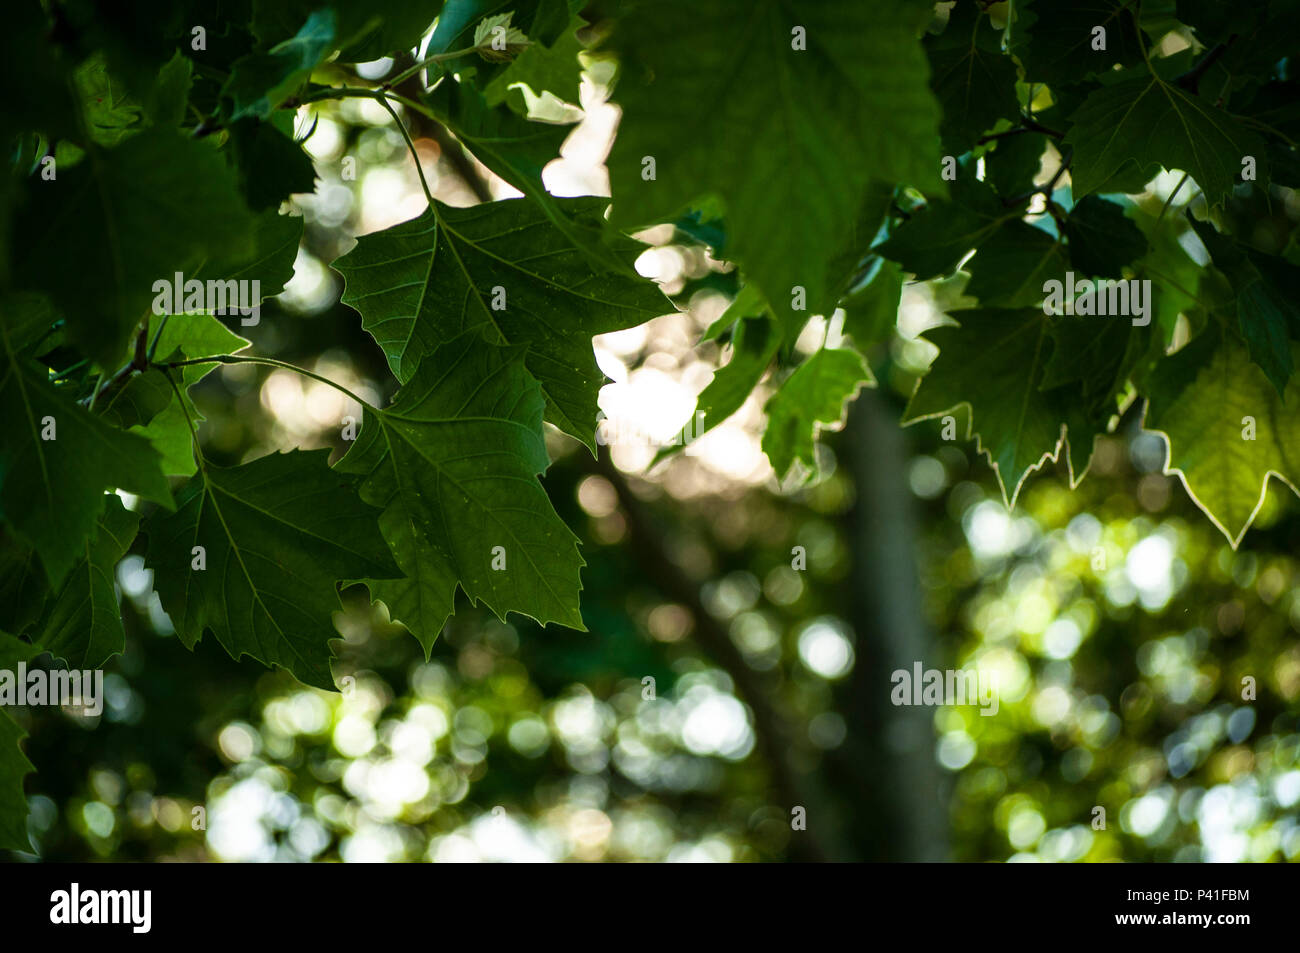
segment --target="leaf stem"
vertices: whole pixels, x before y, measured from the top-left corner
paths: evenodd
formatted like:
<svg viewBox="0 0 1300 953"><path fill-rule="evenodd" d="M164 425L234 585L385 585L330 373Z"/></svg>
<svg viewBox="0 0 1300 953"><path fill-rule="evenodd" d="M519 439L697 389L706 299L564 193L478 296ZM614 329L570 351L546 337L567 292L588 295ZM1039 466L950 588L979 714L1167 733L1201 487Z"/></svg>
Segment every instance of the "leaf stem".
<svg viewBox="0 0 1300 953"><path fill-rule="evenodd" d="M255 363L292 371L334 388L374 412L378 412L378 408L361 398L345 387L323 376L290 363L271 358L251 356L227 355L223 354L156 364L156 366L166 369L171 369L194 365L215 363L230 364Z"/></svg>
<svg viewBox="0 0 1300 953"><path fill-rule="evenodd" d="M427 57L419 61L393 78L388 80L380 88L385 91L389 90L417 73L426 66L457 58L466 54L474 52L476 46L437 54Z"/></svg>
<svg viewBox="0 0 1300 953"><path fill-rule="evenodd" d="M386 111L390 114L402 135L413 159L420 182L428 203L430 210L434 210L434 200L423 171L421 160L409 133L401 119L383 94L376 98Z"/></svg>
<svg viewBox="0 0 1300 953"><path fill-rule="evenodd" d="M1184 173L1174 189L1170 194L1157 217L1157 221L1161 220L1169 209L1177 195L1189 178L1189 173Z"/></svg>

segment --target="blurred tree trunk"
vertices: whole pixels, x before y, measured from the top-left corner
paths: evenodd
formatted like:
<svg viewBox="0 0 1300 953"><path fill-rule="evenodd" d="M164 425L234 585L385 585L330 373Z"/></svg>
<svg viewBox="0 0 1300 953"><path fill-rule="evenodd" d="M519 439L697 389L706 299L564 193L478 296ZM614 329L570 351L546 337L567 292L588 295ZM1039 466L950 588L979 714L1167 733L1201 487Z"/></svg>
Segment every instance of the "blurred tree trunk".
<svg viewBox="0 0 1300 953"><path fill-rule="evenodd" d="M863 390L852 406L840 445L840 459L851 472L857 498L847 526L851 555L849 620L856 634L856 663L843 708L848 728L846 741L828 769L843 775L837 789L852 791L855 802L853 839L864 860L937 861L948 858L948 781L935 760L934 708L895 706L891 703L891 673L902 668L910 672L916 661L930 668L937 658L922 610L915 507L907 482L907 440L898 422L899 414L876 390Z"/></svg>

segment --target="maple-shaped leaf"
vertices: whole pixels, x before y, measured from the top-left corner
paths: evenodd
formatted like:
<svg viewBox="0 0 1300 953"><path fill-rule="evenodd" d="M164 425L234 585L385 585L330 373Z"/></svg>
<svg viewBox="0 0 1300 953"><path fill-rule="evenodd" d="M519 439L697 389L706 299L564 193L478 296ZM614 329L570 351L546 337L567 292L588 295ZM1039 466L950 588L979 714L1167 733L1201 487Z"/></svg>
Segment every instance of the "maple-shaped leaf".
<svg viewBox="0 0 1300 953"><path fill-rule="evenodd" d="M37 551L51 585L58 586L81 555L85 539L92 533L103 503L103 490L117 487L170 506L171 496L167 481L159 467L160 457L144 438L113 428L54 388L40 369L21 357L11 348L4 318L0 316L0 337L4 350L0 357L0 407L7 425L0 429L0 510L16 537Z"/></svg>
<svg viewBox="0 0 1300 953"><path fill-rule="evenodd" d="M1034 187L1034 181L1041 168L1043 155L1046 150L1048 138L1045 134L1026 130L998 139L992 151L984 155L985 181L992 185L1001 197L1008 199L1031 192Z"/></svg>
<svg viewBox="0 0 1300 953"><path fill-rule="evenodd" d="M360 312L364 326L381 346L398 381L408 382L422 362L441 344L473 328L493 345L528 345L526 367L542 385L548 420L594 450L597 394L605 379L596 366L591 340L594 335L638 325L672 308L652 282L620 274L594 273L585 255L531 201L507 200L460 209L437 202L417 218L359 239L356 248L332 264L347 281L342 300ZM588 227L599 226L605 199L584 198L560 201L561 210ZM646 246L627 237L610 238L610 247L629 264Z"/></svg>
<svg viewBox="0 0 1300 953"><path fill-rule="evenodd" d="M14 248L14 271L26 289L45 291L66 317L69 338L104 367L114 370L121 364L130 331L151 308L154 282L182 271L188 278L204 261L225 257L246 258L252 254L253 219L237 190L234 174L217 151L172 129L151 127L67 170L60 169L56 182L30 182L28 199L16 217L15 233L24 237Z"/></svg>
<svg viewBox="0 0 1300 953"><path fill-rule="evenodd" d="M940 351L910 400L903 417L904 424L951 414L964 405L970 409L966 439L975 433L978 450L987 456L996 473L1007 504L1013 506L1026 476L1059 453L1068 402L1060 392L1039 390L1052 349L1049 332L1053 322L1039 309L974 309L955 313L961 327L945 326L926 331L925 335Z"/></svg>
<svg viewBox="0 0 1300 953"><path fill-rule="evenodd" d="M944 191L939 175L938 106L928 84L928 66L917 35L919 7L894 1L831 0L797 5L775 0L667 0L633 6L614 26L607 45L620 59L620 73L612 96L623 112L608 162L613 196L612 221L626 227L670 220L707 194L725 202L727 257L741 264L786 326L808 316L797 310L795 288L803 288L808 301L823 301L832 280L827 263L842 250L873 180Z"/></svg>
<svg viewBox="0 0 1300 953"><path fill-rule="evenodd" d="M878 256L871 264L862 281L847 293L841 304L845 313L843 331L851 336L858 350L864 351L873 344L888 341L896 326L903 285L903 277L897 265Z"/></svg>
<svg viewBox="0 0 1300 953"><path fill-rule="evenodd" d="M567 200L552 196L542 181L543 168L560 155L561 146L573 130L571 123L526 120L508 108L491 108L480 92L471 85L447 80L424 97L424 102L470 152L491 171L538 205L551 223L585 254L596 270L635 277L636 273L627 257L609 243L609 230L600 222L581 216L575 220ZM510 98L522 98L515 92Z"/></svg>
<svg viewBox="0 0 1300 953"><path fill-rule="evenodd" d="M1023 63L1026 81L1047 83L1053 87L1077 82L1098 73L1141 62L1142 43L1137 20L1137 5L1129 0L1072 0L1068 4L1056 0L1026 0L1016 4L1015 16L1010 30L1011 50Z"/></svg>
<svg viewBox="0 0 1300 953"><path fill-rule="evenodd" d="M405 578L367 581L373 595L387 604L392 617L406 625L428 652L453 608L457 585L475 602L484 601L500 618L510 611L583 630L578 607L582 561L575 536L558 517L537 477L550 465L542 432L543 397L540 386L525 368L525 348L491 346L471 330L428 354L388 408L367 412L359 438L336 468L362 477L361 497L384 510L380 523Z"/></svg>
<svg viewBox="0 0 1300 953"><path fill-rule="evenodd" d="M188 389L217 367L216 363L188 365L178 370L180 388L175 387L164 370L152 368L132 378L125 387L105 403L100 412L104 419L146 438L160 455L162 470L168 475L190 477L197 471L192 444L191 427L205 419L188 395ZM170 315L151 341L158 361L195 359L209 356L235 354L249 346L249 341L226 328L216 317L205 314Z"/></svg>
<svg viewBox="0 0 1300 953"><path fill-rule="evenodd" d="M952 272L971 249L980 246L1005 224L1019 221L1026 207L1024 202L1009 206L1004 204L989 185L973 178L973 167L967 166L951 185L951 200L931 200L894 229L887 240L872 250L898 263L921 281Z"/></svg>
<svg viewBox="0 0 1300 953"><path fill-rule="evenodd" d="M1063 142L1074 149L1071 178L1076 198L1098 190L1125 165L1144 167L1157 163L1166 168L1186 171L1200 186L1211 205L1220 205L1241 178L1245 157L1256 158L1259 178L1265 178L1266 148L1263 140L1224 110L1144 69L1095 89L1072 116L1073 125Z"/></svg>
<svg viewBox="0 0 1300 953"><path fill-rule="evenodd" d="M1300 269L1281 258L1261 253L1221 234L1211 224L1192 219L1193 228L1210 254L1214 264L1226 276L1232 287L1239 328L1254 362L1261 367L1281 396L1294 370L1294 364L1288 342L1292 338L1300 340L1300 307L1295 300L1296 289L1300 289Z"/></svg>
<svg viewBox="0 0 1300 953"><path fill-rule="evenodd" d="M35 768L22 751L19 744L27 735L6 711L0 710L0 850L32 851L32 844L27 829L28 805L23 789L23 780L26 775L34 772ZM9 639L13 637L0 633L0 638Z"/></svg>
<svg viewBox="0 0 1300 953"><path fill-rule="evenodd" d="M1012 308L1027 307L1042 301L1044 283L1049 280L1064 281L1069 262L1061 242L1044 230L1016 219L1005 222L984 241L967 267L972 277L963 293L979 300L983 306Z"/></svg>
<svg viewBox="0 0 1300 953"><path fill-rule="evenodd" d="M104 497L104 509L94 533L84 541L82 561L75 566L54 600L33 642L39 649L67 662L73 669L95 669L124 648L125 636L115 584L115 568L137 535L139 516L124 507L115 494Z"/></svg>
<svg viewBox="0 0 1300 953"><path fill-rule="evenodd" d="M207 464L178 492L176 513L154 513L143 524L149 539L146 564L155 571L157 592L183 643L191 648L210 630L234 659L249 654L263 663L285 668L305 684L332 689L330 640L337 637L330 615L340 607L337 582L360 577L386 578L400 574L377 525L379 511L363 502L347 480L327 466L328 450L277 452L230 469Z"/></svg>
<svg viewBox="0 0 1300 953"><path fill-rule="evenodd" d="M1063 231L1069 245L1070 262L1077 270L1093 277L1108 278L1121 278L1124 268L1145 254L1149 247L1146 238L1136 224L1124 215L1123 206L1091 194L1081 200L1069 211Z"/></svg>
<svg viewBox="0 0 1300 953"><path fill-rule="evenodd" d="M842 422L846 405L862 386L876 386L866 361L855 350L823 348L802 363L765 405L768 421L761 444L779 480L784 480L795 460L800 461L808 473L816 473L815 448L816 436L823 425L837 425Z"/></svg>
<svg viewBox="0 0 1300 953"><path fill-rule="evenodd" d="M959 3L954 6L944 32L936 37L926 37L924 43L931 68L931 86L943 110L941 128L946 148L959 154L970 149L978 136L1004 118L1015 119L1020 113L1016 90L1017 73L1015 63L1002 52L1002 30L994 27L991 19L974 3Z"/></svg>
<svg viewBox="0 0 1300 953"><path fill-rule="evenodd" d="M296 34L266 51L255 51L235 61L230 68L230 75L222 90L222 98L230 103L226 112L231 122L246 117L265 119L305 82L313 70L336 45L336 14L327 7L311 13Z"/></svg>
<svg viewBox="0 0 1300 953"><path fill-rule="evenodd" d="M1165 473L1177 473L1191 497L1236 548L1265 500L1270 475L1300 494L1300 417L1294 411L1300 404L1300 387L1294 375L1281 396L1235 337L1211 327L1175 354L1165 359L1151 376L1144 429L1162 433L1169 444ZM1300 344L1289 342L1293 361L1300 361Z"/></svg>
<svg viewBox="0 0 1300 953"><path fill-rule="evenodd" d="M495 105L507 100L507 91L516 84L526 85L537 97L547 90L564 102L579 103L581 68L578 57L583 48L576 33L586 22L576 15L554 43L529 42L508 67L487 85L485 94L489 103Z"/></svg>

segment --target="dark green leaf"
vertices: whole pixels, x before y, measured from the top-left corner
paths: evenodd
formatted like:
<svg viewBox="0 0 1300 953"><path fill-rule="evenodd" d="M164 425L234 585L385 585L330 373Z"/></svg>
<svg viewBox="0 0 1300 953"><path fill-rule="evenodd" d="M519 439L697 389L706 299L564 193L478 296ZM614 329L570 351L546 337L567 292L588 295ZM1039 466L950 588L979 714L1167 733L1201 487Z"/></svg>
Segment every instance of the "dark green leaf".
<svg viewBox="0 0 1300 953"><path fill-rule="evenodd" d="M550 422L595 449L596 395L604 379L595 362L591 341L593 335L638 325L669 309L660 292L648 281L610 274L593 274L586 258L533 202L509 200L460 209L437 203L418 218L360 239L354 250L333 264L347 281L342 300L362 313L363 324L384 350L395 375L403 382L410 380L420 364L438 345L475 328L493 344L528 345L526 365L542 386ZM599 228L605 201L600 199L557 199L560 210L584 227ZM629 265L645 246L621 235L609 245Z"/></svg>
<svg viewBox="0 0 1300 953"><path fill-rule="evenodd" d="M404 622L428 652L452 610L458 584L474 602L484 601L500 618L510 611L580 629L584 628L577 608L582 562L575 537L556 514L537 477L549 464L542 432L542 389L524 367L525 348L490 346L471 330L427 354L389 408L366 415L360 436L338 469L363 476L362 495L369 502L384 509L380 524L406 578L389 581L366 579L374 596L387 604L393 618Z"/></svg>
<svg viewBox="0 0 1300 953"><path fill-rule="evenodd" d="M182 642L191 648L209 630L235 659L249 654L266 664L284 667L307 685L332 688L330 639L337 638L330 615L339 608L337 581L363 577L389 578L399 574L378 527L379 511L363 503L342 477L327 467L328 450L272 454L231 469L207 465L179 492L175 514L155 513L143 525L149 539L147 563L156 573L156 588ZM205 568L197 569L195 547L202 547Z"/></svg>
<svg viewBox="0 0 1300 953"><path fill-rule="evenodd" d="M1123 207L1118 204L1092 196L1086 196L1073 207L1067 217L1064 232L1068 242L1070 261L1075 270L1094 277L1109 278L1121 278L1124 268L1146 253L1148 244L1140 229L1124 215Z"/></svg>

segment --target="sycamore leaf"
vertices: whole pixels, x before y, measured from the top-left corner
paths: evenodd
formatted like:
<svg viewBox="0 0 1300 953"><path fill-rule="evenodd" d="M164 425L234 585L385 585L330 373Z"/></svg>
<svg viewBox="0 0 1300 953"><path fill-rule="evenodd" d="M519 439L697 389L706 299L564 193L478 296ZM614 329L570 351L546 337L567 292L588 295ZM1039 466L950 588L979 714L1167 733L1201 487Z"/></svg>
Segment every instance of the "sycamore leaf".
<svg viewBox="0 0 1300 953"><path fill-rule="evenodd" d="M1239 328L1253 360L1264 372L1279 394L1283 394L1295 368L1288 342L1290 338L1300 339L1300 307L1294 301L1296 289L1300 288L1300 269L1281 259L1238 244L1208 223L1191 219L1192 226L1210 254L1215 265L1227 277L1235 294L1235 307Z"/></svg>
<svg viewBox="0 0 1300 953"><path fill-rule="evenodd" d="M1026 205L1006 207L987 184L968 175L962 175L952 184L952 200L933 200L896 228L885 242L872 250L895 261L921 281L952 272L971 249L978 247L1006 223L1019 220Z"/></svg>
<svg viewBox="0 0 1300 953"><path fill-rule="evenodd" d="M188 389L217 367L216 363L189 365L177 371L184 407L166 373L154 367L136 376L101 409L106 420L148 439L162 459L162 471L168 475L190 477L196 469L190 428L205 419L188 395ZM171 315L156 337L155 354L159 361L193 359L216 355L235 354L249 346L249 341L230 331L214 316L203 314Z"/></svg>
<svg viewBox="0 0 1300 953"><path fill-rule="evenodd" d="M897 265L878 256L871 265L863 281L844 298L842 305L845 313L844 332L851 335L858 350L864 351L873 344L889 340L896 325L903 284L903 277Z"/></svg>
<svg viewBox="0 0 1300 953"><path fill-rule="evenodd" d="M947 150L950 146L958 154L969 150L978 136L1001 119L1018 117L1020 111L1016 91L1017 73L1015 63L1001 51L1002 30L994 27L990 18L974 3L959 3L954 6L945 30L938 37L926 37L925 46L931 69L931 86L943 110L941 129Z"/></svg>
<svg viewBox="0 0 1300 953"><path fill-rule="evenodd" d="M1168 446L1165 473L1177 473L1191 497L1236 548L1265 501L1270 475L1300 494L1300 417L1294 410L1300 403L1300 386L1294 376L1281 396L1242 345L1230 335L1210 328L1158 366L1151 379L1144 428L1164 435ZM1289 342L1293 361L1300 361L1300 344Z"/></svg>
<svg viewBox="0 0 1300 953"><path fill-rule="evenodd" d="M571 124L525 120L509 109L491 108L474 87L456 82L443 82L425 98L425 102L471 153L490 170L539 206L549 221L583 252L596 270L633 277L637 274L627 259L608 243L609 230L596 221L578 221L564 210L568 203L551 195L542 182L542 172L547 164L558 157L562 145L574 128Z"/></svg>
<svg viewBox="0 0 1300 953"><path fill-rule="evenodd" d="M1042 301L1044 282L1051 280L1063 281L1069 263L1060 241L1041 229L1017 219L1004 223L982 244L967 268L972 277L964 293L979 300L982 305L1012 308L1027 307Z"/></svg>
<svg viewBox="0 0 1300 953"><path fill-rule="evenodd" d="M1145 70L1094 90L1072 116L1073 125L1063 142L1074 149L1071 177L1076 199L1099 189L1128 162L1143 167L1157 162L1166 169L1179 169L1191 175L1211 205L1220 205L1241 178L1244 157L1255 156L1263 180L1266 160L1265 142L1225 111Z"/></svg>
<svg viewBox="0 0 1300 953"><path fill-rule="evenodd" d="M652 282L613 274L593 274L585 257L532 201L508 200L459 209L437 202L417 218L359 239L356 248L333 264L346 280L342 301L360 311L365 326L383 349L398 380L409 381L422 361L439 345L471 329L498 345L529 345L525 365L542 386L549 421L595 450L596 395L604 379L596 365L591 340L593 335L635 326L669 309L665 300ZM599 227L604 199L569 199L558 202L560 209L586 227ZM629 264L645 246L620 235L609 246Z"/></svg>
<svg viewBox="0 0 1300 953"><path fill-rule="evenodd" d="M1046 83L1054 87L1077 82L1098 73L1141 62L1142 44L1136 18L1137 5L1129 0L1071 0L1067 3L1056 0L1023 0L1016 4L1016 14L1011 30L1011 51L1024 63L1026 80ZM1105 32L1100 38L1095 32L1098 27Z"/></svg>
<svg viewBox="0 0 1300 953"><path fill-rule="evenodd" d="M528 47L530 42L527 36L516 27L511 26L513 11L484 18L475 29L473 46L481 57L490 61L504 61L512 59Z"/></svg>
<svg viewBox="0 0 1300 953"><path fill-rule="evenodd" d="M378 527L378 511L364 503L342 477L327 466L328 450L275 453L233 468L205 465L178 494L175 514L155 513L143 525L149 540L146 562L156 573L156 588L182 642L191 649L208 630L236 660L247 654L268 665L282 666L307 685L332 688L330 640L337 637L330 615L339 608L337 581L362 577L393 577L399 572Z"/></svg>
<svg viewBox="0 0 1300 953"><path fill-rule="evenodd" d="M740 409L775 357L781 341L780 329L768 316L740 319L732 338L732 354L730 360L716 371L708 384L699 395L692 421L682 428L675 440L657 453L653 463L657 463L686 447L690 441L698 439Z"/></svg>
<svg viewBox="0 0 1300 953"><path fill-rule="evenodd" d="M939 109L929 88L926 59L916 36L917 8L894 1L829 0L796 6L777 0L665 0L632 7L614 26L608 45L620 59L620 74L613 96L623 113L609 159L615 224L634 227L671 219L705 195L714 194L726 204L727 256L741 265L787 327L808 317L794 307L794 289L803 287L808 301L823 301L831 281L828 262L844 248L871 182L906 183L940 191L938 137Z"/></svg>
<svg viewBox="0 0 1300 953"><path fill-rule="evenodd" d="M361 497L384 510L380 522L405 578L367 581L373 596L387 604L392 617L406 624L428 652L452 609L458 584L474 602L484 601L500 618L511 611L584 630L578 607L582 561L575 537L556 514L537 477L549 464L541 427L544 402L540 386L525 369L525 348L490 346L471 330L427 354L390 407L366 414L361 433L337 469L362 477Z"/></svg>
<svg viewBox="0 0 1300 953"><path fill-rule="evenodd" d="M49 594L49 587L35 550L22 544L7 533L0 532L0 630L21 634L39 618Z"/></svg>
<svg viewBox="0 0 1300 953"><path fill-rule="evenodd" d="M37 551L51 585L59 585L82 553L83 541L91 534L102 507L104 489L121 488L170 506L171 496L155 450L141 437L114 429L57 391L33 365L19 358L9 346L6 327L0 321L0 336L5 346L0 381L0 410L8 424L0 430L0 509L16 537Z"/></svg>
<svg viewBox="0 0 1300 953"><path fill-rule="evenodd" d="M143 111L141 105L128 94L124 83L118 82L109 74L103 55L99 53L89 58L73 71L73 82L83 109L87 131L93 141L103 146L111 146L143 128Z"/></svg>
<svg viewBox="0 0 1300 953"><path fill-rule="evenodd" d="M939 348L939 353L910 400L903 417L903 424L950 414L965 404L970 410L966 439L974 432L978 450L987 456L996 473L1007 504L1013 506L1026 476L1049 459L1055 460L1059 451L1067 402L1057 391L1043 392L1039 389L1051 350L1049 335L1051 320L1039 309L975 309L956 313L962 327L945 326L925 332L925 337Z"/></svg>
<svg viewBox="0 0 1300 953"><path fill-rule="evenodd" d="M526 85L537 97L547 90L564 102L579 103L581 68L578 57L583 47L576 34L585 22L579 17L574 17L569 26L551 46L540 42L529 42L511 65L487 85L485 92L489 104L496 105L506 100L509 89L516 84Z"/></svg>
<svg viewBox="0 0 1300 953"><path fill-rule="evenodd" d="M281 203L294 193L313 193L315 188L316 175L312 159L293 138L293 112L283 110L265 122L246 118L230 125L230 142L238 163L241 189L251 209L255 211L271 210L273 216Z"/></svg>
<svg viewBox="0 0 1300 953"><path fill-rule="evenodd" d="M115 584L115 568L137 535L139 515L126 509L115 494L104 497L104 509L95 532L83 542L83 560L73 569L63 587L54 600L39 632L34 638L35 645L76 669L95 669L124 649L125 636Z"/></svg>
<svg viewBox="0 0 1300 953"><path fill-rule="evenodd" d="M0 849L28 852L33 849L27 829L28 805L23 789L23 780L26 775L34 772L35 768L22 751L20 743L27 735L12 719L8 713L0 709ZM0 633L0 639L12 640L11 636Z"/></svg>
<svg viewBox="0 0 1300 953"><path fill-rule="evenodd" d="M1027 193L1033 189L1034 181L1040 170L1048 139L1046 135L1034 132L1024 132L999 139L992 151L984 156L985 180L992 185L1000 196L1007 199Z"/></svg>
<svg viewBox="0 0 1300 953"><path fill-rule="evenodd" d="M265 119L298 89L308 78L312 71L336 45L336 17L334 11L326 7L310 14L296 35L279 43L267 52L255 51L235 61L230 70L230 76L222 91L222 98L229 101L228 118L233 121L248 117Z"/></svg>
<svg viewBox="0 0 1300 953"><path fill-rule="evenodd" d="M1124 215L1123 206L1090 194L1081 200L1070 210L1065 223L1064 234L1068 242L1070 262L1076 270L1090 276L1104 278L1121 278L1123 268L1148 252L1147 240L1135 223Z"/></svg>
<svg viewBox="0 0 1300 953"><path fill-rule="evenodd" d="M67 320L67 332L72 341L104 367L118 368L131 330L151 308L154 281L182 272L189 276L205 260L224 256L247 257L252 251L253 220L238 193L233 174L220 154L205 144L163 127L151 127L129 138L113 149L94 153L70 170L60 170L56 183L30 182L27 201L16 217L15 230L24 239L14 247L15 270L28 288L46 291Z"/></svg>
<svg viewBox="0 0 1300 953"><path fill-rule="evenodd" d="M816 472L815 440L822 425L837 425L842 422L846 405L862 386L876 386L871 371L860 354L846 349L822 349L801 364L765 405L768 423L762 439L762 448L767 455L779 480L784 480L794 461L799 460L810 474Z"/></svg>

